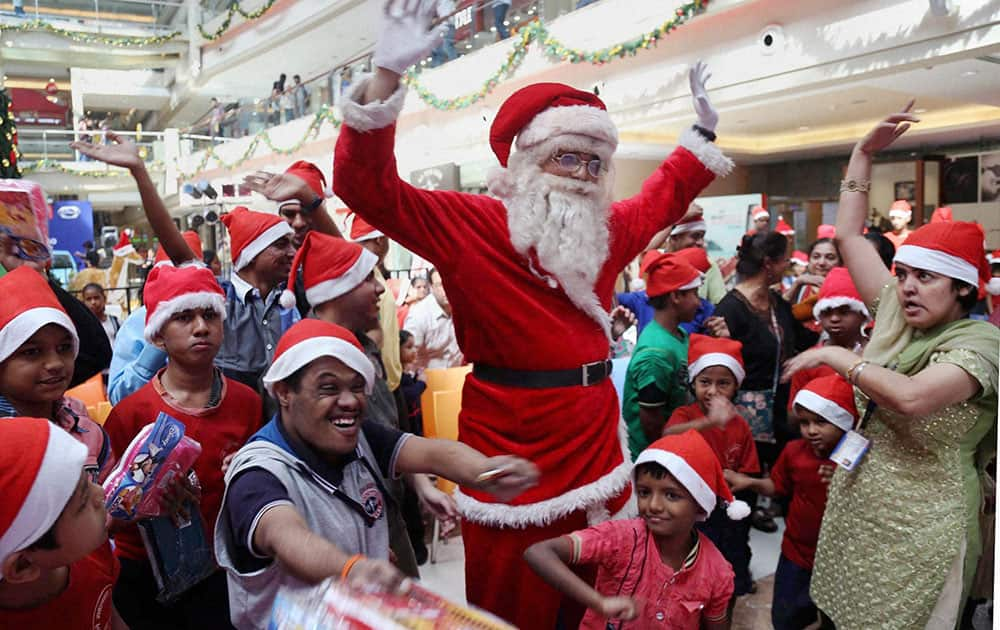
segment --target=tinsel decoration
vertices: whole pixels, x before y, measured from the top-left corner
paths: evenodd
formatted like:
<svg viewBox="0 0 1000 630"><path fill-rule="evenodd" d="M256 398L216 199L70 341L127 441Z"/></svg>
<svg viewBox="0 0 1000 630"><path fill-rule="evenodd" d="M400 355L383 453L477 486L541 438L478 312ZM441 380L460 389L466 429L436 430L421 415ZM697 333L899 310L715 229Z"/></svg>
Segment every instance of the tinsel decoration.
<svg viewBox="0 0 1000 630"><path fill-rule="evenodd" d="M121 36L90 33L60 28L42 19L35 19L15 24L7 23L0 24L0 32L19 32L42 31L67 38L77 42L91 44L99 44L117 48L134 48L159 46L180 36L182 32L176 31L162 35L148 36Z"/></svg>
<svg viewBox="0 0 1000 630"><path fill-rule="evenodd" d="M22 177L21 169L19 164L20 152L18 148L18 135L12 101L5 87L0 89L0 178L7 179L18 179Z"/></svg>
<svg viewBox="0 0 1000 630"><path fill-rule="evenodd" d="M238 14L246 20L251 21L255 20L261 17L271 9L277 0L269 0L259 8L253 11L249 12L244 11L238 0L233 2L228 9L226 17L220 25L214 32L210 33L205 30L203 24L198 24L197 27L201 36L207 40L213 41L221 37L230 28L233 16Z"/></svg>

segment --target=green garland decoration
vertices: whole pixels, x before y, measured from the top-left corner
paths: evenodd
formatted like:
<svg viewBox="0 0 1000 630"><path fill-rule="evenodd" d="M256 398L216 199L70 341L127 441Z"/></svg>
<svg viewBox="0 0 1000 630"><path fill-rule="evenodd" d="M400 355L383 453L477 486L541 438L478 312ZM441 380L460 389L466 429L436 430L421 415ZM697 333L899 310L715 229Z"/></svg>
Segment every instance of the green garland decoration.
<svg viewBox="0 0 1000 630"><path fill-rule="evenodd" d="M237 14L241 15L246 21L252 21L261 17L271 9L277 0L269 0L258 9L249 13L243 10L238 0L230 5L226 17L217 29L212 33L208 33L204 28L203 24L198 24L197 27L201 36L206 40L213 41L221 37L230 28L233 16Z"/></svg>
<svg viewBox="0 0 1000 630"><path fill-rule="evenodd" d="M23 169L23 173L50 172L54 171L70 175L100 179L130 176L130 172L125 168L109 167L103 170L83 170L71 168L58 161L49 159L41 159L27 163ZM147 168L152 171L163 170L164 166L163 162L157 161L149 164Z"/></svg>
<svg viewBox="0 0 1000 630"><path fill-rule="evenodd" d="M631 39L602 49L587 51L570 48L554 37L540 20L532 21L518 33L511 50L501 65L477 90L455 98L438 98L419 81L420 69L413 69L404 76L404 82L417 93L424 102L437 109L451 111L466 108L485 98L504 79L510 76L522 64L531 43L539 44L543 53L553 59L577 64L582 63L601 65L620 59L633 56L656 45L658 41L668 35L704 9L710 0L693 0L677 8L673 16L651 31Z"/></svg>
<svg viewBox="0 0 1000 630"><path fill-rule="evenodd" d="M16 24L0 24L0 32L19 32L42 31L67 38L77 42L91 44L100 44L120 48L130 48L158 46L170 41L180 36L182 32L176 31L162 35L150 36L118 36L94 34L60 28L42 19L36 19Z"/></svg>
<svg viewBox="0 0 1000 630"><path fill-rule="evenodd" d="M21 153L18 147L18 133L15 115L13 111L13 103L6 88L0 88L0 178L11 179L18 179L22 178L21 159Z"/></svg>
<svg viewBox="0 0 1000 630"><path fill-rule="evenodd" d="M324 124L329 123L336 129L341 126L341 120L335 116L333 108L325 104L314 114L313 119L303 135L299 140L289 147L279 147L275 145L270 137L268 130L262 130L255 135L241 156L232 162L227 162L216 154L214 146L206 149L200 161L191 173L179 172L177 176L181 179L191 179L206 169L210 162L214 161L216 167L226 170L233 170L252 158L261 144L265 145L271 152L281 155L291 155L299 151L304 144L311 139L316 137Z"/></svg>

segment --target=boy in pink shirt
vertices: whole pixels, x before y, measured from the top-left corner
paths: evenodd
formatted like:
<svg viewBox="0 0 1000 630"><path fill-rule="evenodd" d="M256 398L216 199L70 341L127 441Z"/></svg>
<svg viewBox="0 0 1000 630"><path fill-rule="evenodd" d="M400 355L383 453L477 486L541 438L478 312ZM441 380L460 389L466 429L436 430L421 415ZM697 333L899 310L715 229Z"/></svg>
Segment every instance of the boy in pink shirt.
<svg viewBox="0 0 1000 630"><path fill-rule="evenodd" d="M729 518L745 518L751 512L745 503L734 500L725 482L721 466L710 445L694 430L658 439L638 456L633 474L640 518L607 522L564 536L535 543L524 554L526 562L548 583L589 608L579 628L602 630L612 621L617 629L661 628L721 630L729 626L727 612L734 587L732 568L711 541L695 529L695 523L706 519L721 499L726 502ZM578 576L571 565L596 565L597 575L594 588Z"/></svg>

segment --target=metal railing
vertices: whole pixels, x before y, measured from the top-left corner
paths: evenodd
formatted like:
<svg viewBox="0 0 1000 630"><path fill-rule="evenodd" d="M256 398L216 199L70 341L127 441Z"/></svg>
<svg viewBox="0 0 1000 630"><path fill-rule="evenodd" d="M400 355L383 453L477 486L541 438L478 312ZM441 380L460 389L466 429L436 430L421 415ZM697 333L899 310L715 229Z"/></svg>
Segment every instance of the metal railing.
<svg viewBox="0 0 1000 630"><path fill-rule="evenodd" d="M74 150L68 145L75 140L86 140L96 143L104 143L108 130L103 129L93 130L45 129L21 128L18 132L20 150L24 160L65 161L85 162L90 160ZM131 139L139 148L140 154L147 163L162 161L164 157L164 132L109 130L119 136ZM179 135L181 154L200 151L222 142L221 138L205 135L185 133Z"/></svg>
<svg viewBox="0 0 1000 630"><path fill-rule="evenodd" d="M137 28L159 34L175 30L173 26L179 11L184 11L184 2L180 0L25 0L13 3L13 11L3 11L2 16L7 17L41 20L74 30L93 30L100 33L107 29L112 30L125 28L132 29Z"/></svg>

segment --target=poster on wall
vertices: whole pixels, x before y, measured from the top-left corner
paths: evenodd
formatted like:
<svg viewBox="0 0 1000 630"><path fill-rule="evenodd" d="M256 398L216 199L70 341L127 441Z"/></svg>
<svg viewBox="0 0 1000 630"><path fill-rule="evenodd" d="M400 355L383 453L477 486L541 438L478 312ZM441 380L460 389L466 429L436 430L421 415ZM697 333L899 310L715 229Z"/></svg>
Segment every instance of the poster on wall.
<svg viewBox="0 0 1000 630"><path fill-rule="evenodd" d="M756 205L764 205L764 197L761 193L747 195L732 195L713 197L699 197L696 202L704 209L704 218L708 226L705 241L708 254L710 260L727 259L734 256L744 234L748 231L750 223L750 212Z"/></svg>
<svg viewBox="0 0 1000 630"><path fill-rule="evenodd" d="M985 154L980 155L980 172L979 176L980 198L980 202L990 202L1000 200L1000 152L995 153Z"/></svg>
<svg viewBox="0 0 1000 630"><path fill-rule="evenodd" d="M942 168L942 196L944 204L976 203L978 199L977 178L977 170L980 162L977 155L963 157L949 158L944 161Z"/></svg>

